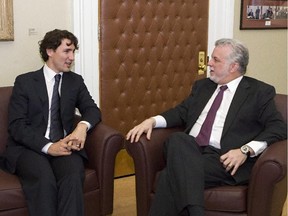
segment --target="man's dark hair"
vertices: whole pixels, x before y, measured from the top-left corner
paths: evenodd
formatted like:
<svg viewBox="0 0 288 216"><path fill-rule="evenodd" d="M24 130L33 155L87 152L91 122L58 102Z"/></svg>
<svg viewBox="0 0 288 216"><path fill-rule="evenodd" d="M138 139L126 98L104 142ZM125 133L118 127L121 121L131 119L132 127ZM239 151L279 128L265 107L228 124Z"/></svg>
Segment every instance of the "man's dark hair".
<svg viewBox="0 0 288 216"><path fill-rule="evenodd" d="M62 30L56 29L49 32L47 32L43 39L44 40L39 41L39 48L40 54L45 63L48 59L49 58L47 54L46 49L52 49L55 51L61 44L63 39L67 39L71 41L71 44L67 44L69 45L73 44L74 45L76 50L79 48L78 45L78 40L76 36L70 32L66 30Z"/></svg>

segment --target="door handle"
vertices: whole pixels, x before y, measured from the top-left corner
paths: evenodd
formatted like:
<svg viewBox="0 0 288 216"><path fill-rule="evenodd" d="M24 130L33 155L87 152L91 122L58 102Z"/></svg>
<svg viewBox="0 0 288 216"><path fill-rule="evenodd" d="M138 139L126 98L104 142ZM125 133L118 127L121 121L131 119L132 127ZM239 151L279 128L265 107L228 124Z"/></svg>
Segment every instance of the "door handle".
<svg viewBox="0 0 288 216"><path fill-rule="evenodd" d="M206 63L206 59L205 52L203 51L199 51L198 60L198 75L202 75L206 72L207 68Z"/></svg>

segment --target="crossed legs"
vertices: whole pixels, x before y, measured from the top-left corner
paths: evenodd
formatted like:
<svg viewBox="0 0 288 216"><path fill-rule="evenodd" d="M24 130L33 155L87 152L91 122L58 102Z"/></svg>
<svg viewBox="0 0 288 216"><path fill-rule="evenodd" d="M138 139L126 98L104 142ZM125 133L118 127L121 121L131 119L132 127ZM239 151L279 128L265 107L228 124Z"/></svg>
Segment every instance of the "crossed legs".
<svg viewBox="0 0 288 216"><path fill-rule="evenodd" d="M204 216L204 188L209 187L226 184L235 184L234 180L229 173L227 173L220 162L220 150L214 148L209 146L203 148L198 146L193 137L181 132L172 134L165 143L164 150L164 155L166 159L166 167L161 172L158 180L155 197L150 210L150 216L168 216L183 215Z"/></svg>

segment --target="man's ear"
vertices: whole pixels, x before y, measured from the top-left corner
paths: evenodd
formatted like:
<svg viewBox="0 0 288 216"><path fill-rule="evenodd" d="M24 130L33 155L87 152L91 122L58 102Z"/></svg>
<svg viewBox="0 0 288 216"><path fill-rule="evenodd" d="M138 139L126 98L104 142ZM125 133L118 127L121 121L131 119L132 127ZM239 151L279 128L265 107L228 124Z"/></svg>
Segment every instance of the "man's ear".
<svg viewBox="0 0 288 216"><path fill-rule="evenodd" d="M51 57L51 56L54 52L54 50L52 49L46 49L46 52L49 57Z"/></svg>
<svg viewBox="0 0 288 216"><path fill-rule="evenodd" d="M233 63L231 64L230 65L230 69L231 73L234 73L240 71L238 70L239 68L239 63Z"/></svg>

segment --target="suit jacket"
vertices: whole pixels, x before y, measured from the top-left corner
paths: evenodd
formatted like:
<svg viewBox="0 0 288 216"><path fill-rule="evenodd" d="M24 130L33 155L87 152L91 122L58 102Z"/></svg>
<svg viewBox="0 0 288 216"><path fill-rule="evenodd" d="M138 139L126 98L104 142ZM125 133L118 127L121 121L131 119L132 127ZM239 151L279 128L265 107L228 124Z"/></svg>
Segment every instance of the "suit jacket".
<svg viewBox="0 0 288 216"><path fill-rule="evenodd" d="M274 87L252 78L244 76L239 85L236 91L225 120L224 126L221 139L221 152L223 154L232 149L236 149L253 140L258 141L266 141L269 145L279 140L287 139L287 127L282 119L281 115L277 110L274 101L275 91ZM166 119L168 127L180 126L184 125L186 133L189 133L192 127L198 118L210 98L218 85L208 78L202 80L196 81L192 89L190 96L174 108L173 108L161 114ZM237 182L242 182L242 180L249 178L249 175L256 158L249 158L238 170L234 177Z"/></svg>
<svg viewBox="0 0 288 216"><path fill-rule="evenodd" d="M9 134L8 143L5 154L7 160L6 165L7 169L11 172L14 172L17 160L23 150L30 149L40 154L44 154L41 151L44 146L51 141L44 136L47 128L49 111L49 106L48 95L43 71L43 67L40 70L20 75L16 78L9 106L9 127L8 125ZM78 108L81 114L81 119L90 123L93 127L101 121L101 114L99 109L93 100L81 76L72 72L64 72L62 78L60 106L61 106L61 118L64 129L69 135L73 130L75 113L75 109ZM87 158L85 151L83 150L78 153Z"/></svg>

